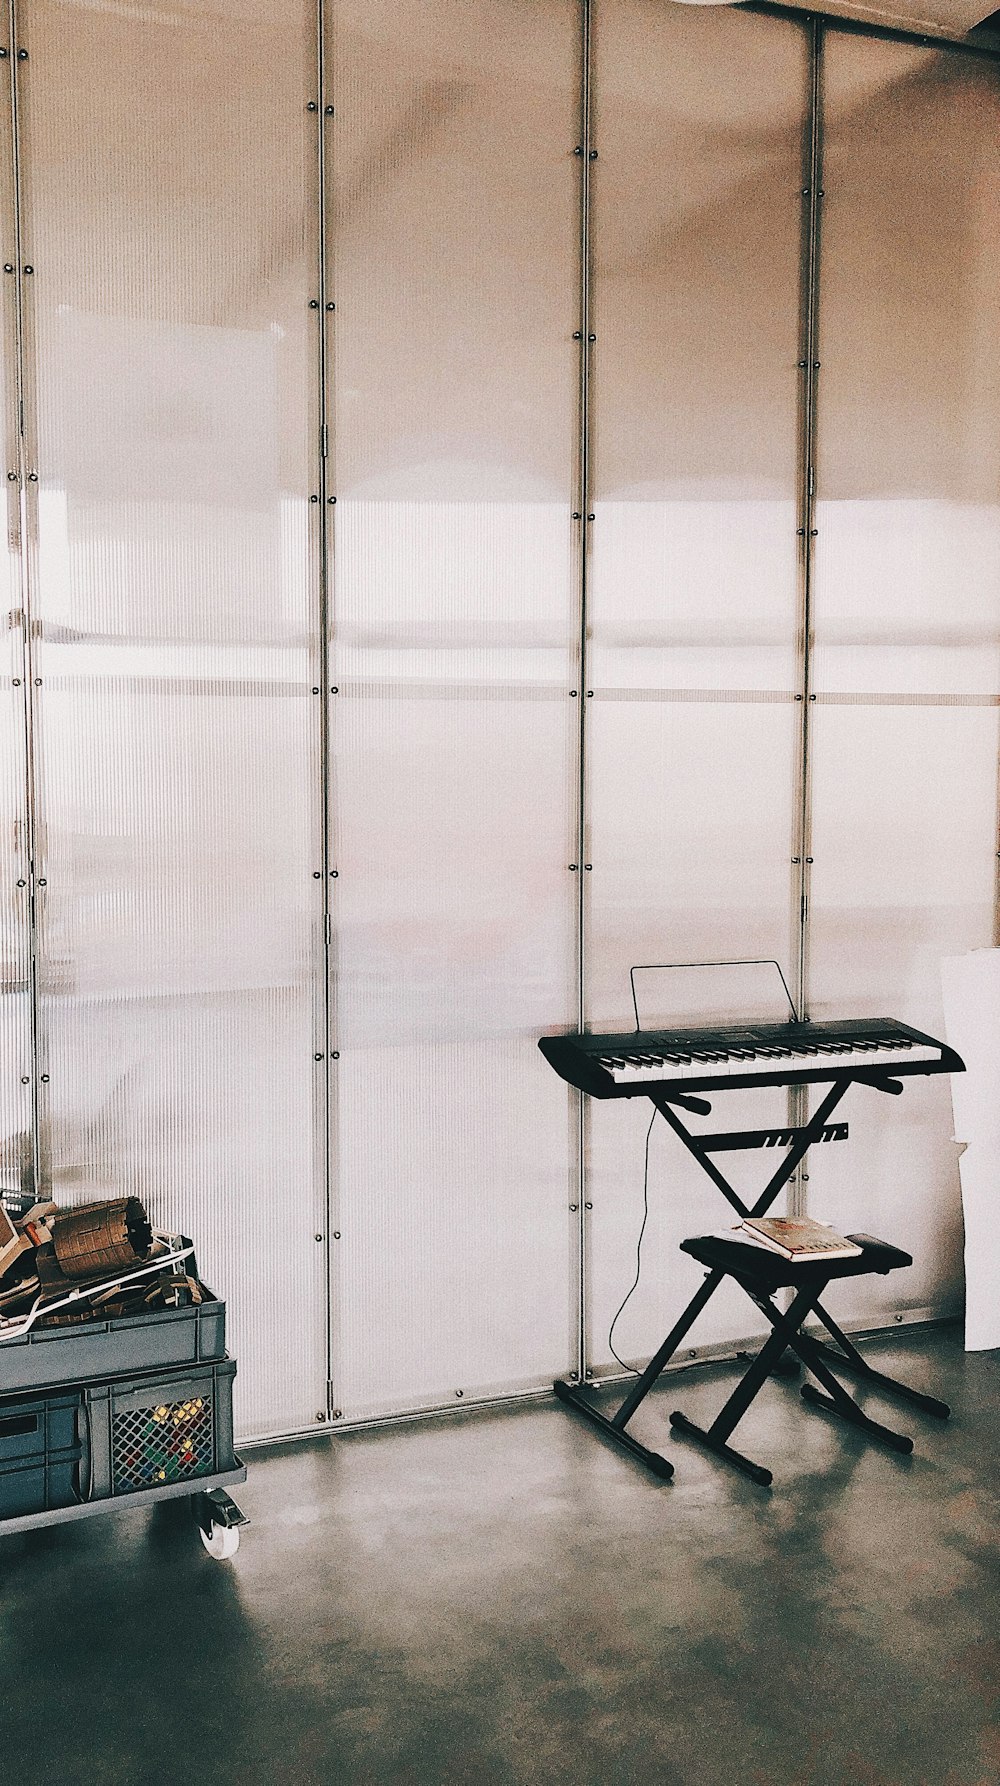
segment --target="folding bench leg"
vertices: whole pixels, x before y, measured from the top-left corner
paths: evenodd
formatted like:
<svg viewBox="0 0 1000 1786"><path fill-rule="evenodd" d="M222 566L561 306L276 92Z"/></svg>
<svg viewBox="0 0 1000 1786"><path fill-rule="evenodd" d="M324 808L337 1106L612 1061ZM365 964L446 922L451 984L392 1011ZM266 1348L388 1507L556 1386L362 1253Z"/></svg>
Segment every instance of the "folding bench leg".
<svg viewBox="0 0 1000 1786"><path fill-rule="evenodd" d="M817 1301L813 1310L837 1344L833 1347L823 1341L810 1338L828 1364L849 1372L887 1394L904 1400L936 1418L945 1419L950 1417L951 1410L948 1404L913 1388L877 1370L867 1362Z"/></svg>
<svg viewBox="0 0 1000 1786"><path fill-rule="evenodd" d="M808 1336L799 1333L790 1343L798 1353L806 1367L812 1372L827 1391L826 1395L809 1383L802 1385L800 1393L807 1404L838 1416L885 1443L897 1452L908 1454L912 1452L913 1442L909 1436L897 1433L874 1420L864 1412L823 1363L822 1348Z"/></svg>
<svg viewBox="0 0 1000 1786"><path fill-rule="evenodd" d="M763 1486L769 1486L773 1480L772 1472L748 1458L727 1443L729 1437L790 1343L791 1310L788 1317L780 1317L774 1309L775 1328L707 1431L700 1428L679 1410L670 1414L671 1427L692 1438Z"/></svg>

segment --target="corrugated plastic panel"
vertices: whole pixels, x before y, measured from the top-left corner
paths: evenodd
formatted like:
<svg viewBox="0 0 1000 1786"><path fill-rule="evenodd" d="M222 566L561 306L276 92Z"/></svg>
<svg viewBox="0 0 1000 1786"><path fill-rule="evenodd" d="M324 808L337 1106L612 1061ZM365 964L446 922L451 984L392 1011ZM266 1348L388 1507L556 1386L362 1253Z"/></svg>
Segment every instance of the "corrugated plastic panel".
<svg viewBox="0 0 1000 1786"><path fill-rule="evenodd" d="M314 238L315 123L304 108L315 87L315 9L167 4L128 13L39 0L27 17L24 96L31 343L37 358L36 544L43 888L42 1064L49 1075L42 1134L55 1197L70 1199L134 1190L158 1221L192 1233L207 1280L229 1300L231 1349L239 1356L238 1425L246 1435L305 1427L324 1406L324 1292L320 1246L322 1130L314 988L321 979L319 697L314 487L317 441Z"/></svg>
<svg viewBox="0 0 1000 1786"><path fill-rule="evenodd" d="M821 375L815 621L816 708L810 1009L813 1015L887 1013L942 1034L940 959L993 941L1000 685L1000 296L995 275L1000 241L1000 73L985 61L831 33L826 56L825 206L821 279ZM837 1304L854 1318L878 1321L892 1308L957 1301L961 1280L961 1215L947 1083L914 1084L900 1101L859 1094L850 1150L820 1150L811 1165L810 1196L815 1213L895 1240L916 1256L913 1272L844 1285Z"/></svg>
<svg viewBox="0 0 1000 1786"><path fill-rule="evenodd" d="M568 872L575 798L572 672L576 617L571 509L574 448L578 11L569 0L332 0L327 48L335 107L330 252L335 301L333 436L336 513L332 698L336 765L332 849L336 870L338 1106L334 1281L336 1401L348 1417L542 1383L567 1362L570 1346L571 1102L536 1050L538 1034L572 1018L574 879Z"/></svg>
<svg viewBox="0 0 1000 1786"><path fill-rule="evenodd" d="M589 728L590 916L587 961L588 1019L594 1029L630 1026L630 964L772 955L790 967L793 933L791 849L796 785L796 481L802 158L807 88L807 38L798 25L729 11L624 0L596 11L594 221L594 475ZM624 1357L648 1356L699 1280L697 1269L675 1252L679 1238L719 1225L726 1210L673 1138L655 1134L650 1155L651 1216L643 1245L643 1280L615 1334ZM593 1104L590 1112L589 1193L593 1203L591 1340L595 1363L605 1365L610 1320L632 1279L642 1206L645 1113L633 1106ZM743 1297L718 1295L692 1335L695 1344L744 1334L756 1324ZM783 1095L726 1099L725 1122L787 1121Z"/></svg>

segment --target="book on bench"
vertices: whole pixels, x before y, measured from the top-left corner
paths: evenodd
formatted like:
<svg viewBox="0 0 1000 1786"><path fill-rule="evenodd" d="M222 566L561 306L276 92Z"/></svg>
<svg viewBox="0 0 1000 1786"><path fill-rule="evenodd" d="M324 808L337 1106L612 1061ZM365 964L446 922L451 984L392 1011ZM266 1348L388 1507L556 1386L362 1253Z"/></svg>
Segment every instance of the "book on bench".
<svg viewBox="0 0 1000 1786"><path fill-rule="evenodd" d="M734 1232L734 1237L739 1238L742 1231L751 1239L790 1261L823 1260L861 1256L863 1248L835 1232L830 1226L808 1217L747 1217Z"/></svg>

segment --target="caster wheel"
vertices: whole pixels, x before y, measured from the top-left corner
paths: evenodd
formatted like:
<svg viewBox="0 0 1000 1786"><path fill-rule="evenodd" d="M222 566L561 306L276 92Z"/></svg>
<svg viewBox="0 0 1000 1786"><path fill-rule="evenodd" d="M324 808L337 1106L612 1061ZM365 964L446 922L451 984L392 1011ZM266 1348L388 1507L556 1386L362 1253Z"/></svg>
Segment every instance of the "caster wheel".
<svg viewBox="0 0 1000 1786"><path fill-rule="evenodd" d="M232 1558L238 1550L240 1542L240 1530L238 1526L227 1526L213 1522L209 1531L199 1526L199 1531L202 1542L209 1555L215 1559L220 1560Z"/></svg>

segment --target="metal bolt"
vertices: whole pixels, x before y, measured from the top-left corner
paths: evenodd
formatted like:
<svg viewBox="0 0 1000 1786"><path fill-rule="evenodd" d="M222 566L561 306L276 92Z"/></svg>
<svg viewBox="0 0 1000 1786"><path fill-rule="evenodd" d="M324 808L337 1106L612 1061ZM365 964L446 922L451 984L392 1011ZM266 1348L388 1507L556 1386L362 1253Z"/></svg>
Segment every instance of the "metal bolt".
<svg viewBox="0 0 1000 1786"><path fill-rule="evenodd" d="M813 363L813 369L820 369L821 363L820 361L816 360Z"/></svg>
<svg viewBox="0 0 1000 1786"><path fill-rule="evenodd" d="M586 698L594 698L594 690L590 689L586 691Z"/></svg>
<svg viewBox="0 0 1000 1786"><path fill-rule="evenodd" d="M339 1240L341 1237L341 1231L334 1231L332 1237L335 1240Z"/></svg>
<svg viewBox="0 0 1000 1786"><path fill-rule="evenodd" d="M793 696L795 701L800 702L804 699L801 693L797 693Z"/></svg>
<svg viewBox="0 0 1000 1786"><path fill-rule="evenodd" d="M569 1208L570 1212L577 1212L578 1208L578 1203L570 1203Z"/></svg>
<svg viewBox="0 0 1000 1786"><path fill-rule="evenodd" d="M317 1422L324 1423L326 1419L326 1414L324 1409L317 1412L315 1417Z"/></svg>
<svg viewBox="0 0 1000 1786"><path fill-rule="evenodd" d="M17 886L21 888L25 887L26 883L25 879L22 878L17 880Z"/></svg>
<svg viewBox="0 0 1000 1786"><path fill-rule="evenodd" d="M13 686L18 687L21 685L21 678L13 678L12 683Z"/></svg>
<svg viewBox="0 0 1000 1786"><path fill-rule="evenodd" d="M591 522L595 520L595 513L588 513L586 519Z"/></svg>
<svg viewBox="0 0 1000 1786"><path fill-rule="evenodd" d="M796 530L799 537L804 537L806 529L802 528L799 528Z"/></svg>
<svg viewBox="0 0 1000 1786"><path fill-rule="evenodd" d="M807 864L811 864L814 862L814 858L811 856L806 856L805 860Z"/></svg>
<svg viewBox="0 0 1000 1786"><path fill-rule="evenodd" d="M568 865L569 871L576 872L578 868L578 864L572 863Z"/></svg>
<svg viewBox="0 0 1000 1786"><path fill-rule="evenodd" d="M8 55L8 50L4 47L0 47L0 59L6 59Z"/></svg>
<svg viewBox="0 0 1000 1786"><path fill-rule="evenodd" d="M319 501L319 494L311 494L310 499L311 504L317 504Z"/></svg>
<svg viewBox="0 0 1000 1786"><path fill-rule="evenodd" d="M575 147L573 152L575 156L583 156L583 147L579 145Z"/></svg>
<svg viewBox="0 0 1000 1786"><path fill-rule="evenodd" d="M49 1083L49 1076L47 1073L41 1075L41 1083Z"/></svg>
<svg viewBox="0 0 1000 1786"><path fill-rule="evenodd" d="M322 1233L318 1232L313 1236L316 1243L321 1243L323 1239Z"/></svg>
<svg viewBox="0 0 1000 1786"><path fill-rule="evenodd" d="M8 274L13 274L14 268L11 263L4 263L4 272Z"/></svg>
<svg viewBox="0 0 1000 1786"><path fill-rule="evenodd" d="M332 301L327 301L325 307L328 312L331 312L335 310L335 303Z"/></svg>
<svg viewBox="0 0 1000 1786"><path fill-rule="evenodd" d="M591 1380L594 1374L592 1369L588 1368L585 1372L586 1379Z"/></svg>
<svg viewBox="0 0 1000 1786"><path fill-rule="evenodd" d="M322 1053L316 1052L314 1055L314 1060L319 1063L324 1058Z"/></svg>
<svg viewBox="0 0 1000 1786"><path fill-rule="evenodd" d="M29 471L28 476L28 481L34 482L38 482L38 476L37 472L33 471Z"/></svg>
<svg viewBox="0 0 1000 1786"><path fill-rule="evenodd" d="M688 1354L689 1358L695 1358L697 1354L695 1349L689 1349Z"/></svg>
<svg viewBox="0 0 1000 1786"><path fill-rule="evenodd" d="M17 51L17 58L22 61L28 59L28 50L22 48Z"/></svg>
<svg viewBox="0 0 1000 1786"><path fill-rule="evenodd" d="M800 864L801 858L797 856L791 858L792 865L796 865Z"/></svg>
<svg viewBox="0 0 1000 1786"><path fill-rule="evenodd" d="M336 504L337 499L338 498L334 495L328 497L328 504L332 505Z"/></svg>
<svg viewBox="0 0 1000 1786"><path fill-rule="evenodd" d="M569 691L570 698L577 698L578 692L576 689Z"/></svg>
<svg viewBox="0 0 1000 1786"><path fill-rule="evenodd" d="M323 877L321 871L313 871L313 879L319 879Z"/></svg>
<svg viewBox="0 0 1000 1786"><path fill-rule="evenodd" d="M330 871L330 878L338 878L339 871L335 869Z"/></svg>
<svg viewBox="0 0 1000 1786"><path fill-rule="evenodd" d="M594 1204L590 1201L586 1201L584 1205L585 1210L592 1210Z"/></svg>
<svg viewBox="0 0 1000 1786"><path fill-rule="evenodd" d="M598 158L598 151L595 149L590 149L588 158L591 162Z"/></svg>
<svg viewBox="0 0 1000 1786"><path fill-rule="evenodd" d="M802 195L807 197L810 193L811 189L807 187L802 189Z"/></svg>
<svg viewBox="0 0 1000 1786"><path fill-rule="evenodd" d="M582 340L582 331L578 330L573 332L573 340Z"/></svg>
<svg viewBox="0 0 1000 1786"><path fill-rule="evenodd" d="M809 1174L805 1172L801 1174L801 1178L802 1182L808 1182Z"/></svg>
<svg viewBox="0 0 1000 1786"><path fill-rule="evenodd" d="M798 367L801 369L805 369L808 363L805 359L798 361Z"/></svg>
<svg viewBox="0 0 1000 1786"><path fill-rule="evenodd" d="M309 300L309 307L317 311L320 307L318 299Z"/></svg>
<svg viewBox="0 0 1000 1786"><path fill-rule="evenodd" d="M588 341L592 343L597 341L596 333L590 332L588 335Z"/></svg>
<svg viewBox="0 0 1000 1786"><path fill-rule="evenodd" d="M810 537L818 537L818 529L810 529Z"/></svg>
<svg viewBox="0 0 1000 1786"><path fill-rule="evenodd" d="M342 1410L336 1409L331 1412L329 1416L331 1421L339 1420L343 1417Z"/></svg>
<svg viewBox="0 0 1000 1786"><path fill-rule="evenodd" d="M588 863L584 865L585 871L586 872L592 871L592 864Z"/></svg>
<svg viewBox="0 0 1000 1786"><path fill-rule="evenodd" d="M462 1398L465 1392L461 1389L456 1389L455 1394L456 1398Z"/></svg>
<svg viewBox="0 0 1000 1786"><path fill-rule="evenodd" d="M320 689L317 685L312 688L312 693L317 696L320 692Z"/></svg>
<svg viewBox="0 0 1000 1786"><path fill-rule="evenodd" d="M332 685L330 692L333 694L339 694L339 689L338 685Z"/></svg>
<svg viewBox="0 0 1000 1786"><path fill-rule="evenodd" d="M308 112L314 113L318 111L318 107L317 103L312 101L307 103L306 108Z"/></svg>
<svg viewBox="0 0 1000 1786"><path fill-rule="evenodd" d="M7 477L8 481L16 481L17 477L17 472L13 470L8 470Z"/></svg>
<svg viewBox="0 0 1000 1786"><path fill-rule="evenodd" d="M339 1051L332 1051L330 1058L333 1060L339 1060L340 1056Z"/></svg>
<svg viewBox="0 0 1000 1786"><path fill-rule="evenodd" d="M48 884L44 877L38 879L37 885L40 887L44 887Z"/></svg>
<svg viewBox="0 0 1000 1786"><path fill-rule="evenodd" d="M818 190L818 196L821 197L825 196L825 189L821 187Z"/></svg>
<svg viewBox="0 0 1000 1786"><path fill-rule="evenodd" d="M23 268L25 275L32 275L34 271L33 265L27 264Z"/></svg>
<svg viewBox="0 0 1000 1786"><path fill-rule="evenodd" d="M903 1319L902 1314L898 1313L894 1315L894 1321L897 1323L902 1323Z"/></svg>
<svg viewBox="0 0 1000 1786"><path fill-rule="evenodd" d="M21 1079L21 1083L26 1085L30 1082L28 1076L22 1075Z"/></svg>
<svg viewBox="0 0 1000 1786"><path fill-rule="evenodd" d="M578 511L574 511L571 517L574 521L578 521L582 518L582 514Z"/></svg>
<svg viewBox="0 0 1000 1786"><path fill-rule="evenodd" d="M578 1373L575 1371L571 1371L569 1374L569 1381L574 1382L578 1381L579 1379Z"/></svg>
<svg viewBox="0 0 1000 1786"><path fill-rule="evenodd" d="M334 107L331 103L324 107L324 114L328 116L334 116Z"/></svg>
<svg viewBox="0 0 1000 1786"><path fill-rule="evenodd" d="M816 693L810 693L809 698L810 702L815 702L817 698Z"/></svg>

